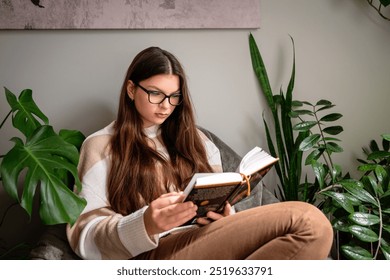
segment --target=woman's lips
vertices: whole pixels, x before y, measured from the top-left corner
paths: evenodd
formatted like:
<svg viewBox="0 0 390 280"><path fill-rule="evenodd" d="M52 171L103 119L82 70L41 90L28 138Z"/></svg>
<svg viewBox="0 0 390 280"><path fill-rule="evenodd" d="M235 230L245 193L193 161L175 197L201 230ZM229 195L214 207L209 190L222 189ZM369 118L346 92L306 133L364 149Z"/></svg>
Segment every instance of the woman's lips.
<svg viewBox="0 0 390 280"><path fill-rule="evenodd" d="M156 116L159 118L167 118L169 115L170 114L162 113L156 113Z"/></svg>

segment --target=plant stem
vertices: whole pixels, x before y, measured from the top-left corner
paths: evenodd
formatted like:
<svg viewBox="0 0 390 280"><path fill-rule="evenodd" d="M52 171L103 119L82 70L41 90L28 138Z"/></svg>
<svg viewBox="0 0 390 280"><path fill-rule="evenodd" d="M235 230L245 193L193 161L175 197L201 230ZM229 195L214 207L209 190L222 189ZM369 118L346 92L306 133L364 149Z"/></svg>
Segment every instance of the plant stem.
<svg viewBox="0 0 390 280"><path fill-rule="evenodd" d="M340 241L339 230L337 230L336 233L336 246L337 256L337 260L340 260Z"/></svg>
<svg viewBox="0 0 390 280"><path fill-rule="evenodd" d="M10 210L11 208L19 204L15 202L8 206L3 215L0 221L0 227L1 227L4 221L6 216L7 216L7 214Z"/></svg>
<svg viewBox="0 0 390 280"><path fill-rule="evenodd" d="M325 138L321 125L319 118L318 120L317 112L315 108L315 106L313 106L313 110L314 116L318 126L320 133L321 137L321 141L323 142L325 149L325 150L327 157L326 157L324 153L322 154L323 158L331 173L329 174L332 174L332 172L334 168L332 159L330 154L327 148L327 144L325 140ZM330 176L332 179L333 182L333 177L331 176Z"/></svg>
<svg viewBox="0 0 390 280"><path fill-rule="evenodd" d="M374 254L374 259L376 259L378 255L380 247L381 247L381 242L382 230L383 224L382 217L381 204L378 198L376 198L376 200L378 204L379 217L380 221L379 228L378 241L378 245L376 249L375 256Z"/></svg>
<svg viewBox="0 0 390 280"><path fill-rule="evenodd" d="M337 184L334 184L330 185L327 187L319 191L318 194L322 193L323 192L327 191L334 188L342 188L342 185Z"/></svg>
<svg viewBox="0 0 390 280"><path fill-rule="evenodd" d="M0 130L4 124L10 115L11 115L12 111L12 109L6 116L0 125Z"/></svg>

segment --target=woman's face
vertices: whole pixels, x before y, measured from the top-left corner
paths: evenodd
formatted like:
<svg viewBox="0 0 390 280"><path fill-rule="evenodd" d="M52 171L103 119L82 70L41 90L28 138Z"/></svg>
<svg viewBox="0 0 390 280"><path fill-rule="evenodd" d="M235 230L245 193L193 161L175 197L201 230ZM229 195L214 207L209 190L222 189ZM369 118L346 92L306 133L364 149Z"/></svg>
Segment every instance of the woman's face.
<svg viewBox="0 0 390 280"><path fill-rule="evenodd" d="M141 87L149 91L159 92L169 96L180 93L180 83L178 75L166 74L160 74L141 81L138 83L140 87L136 85L130 80L128 81L127 92L130 98L133 99L136 108L142 119L144 128L150 127L150 126L162 124L171 114L176 107L170 104L168 98L165 98L163 102L159 104L153 104L149 102L148 95Z"/></svg>

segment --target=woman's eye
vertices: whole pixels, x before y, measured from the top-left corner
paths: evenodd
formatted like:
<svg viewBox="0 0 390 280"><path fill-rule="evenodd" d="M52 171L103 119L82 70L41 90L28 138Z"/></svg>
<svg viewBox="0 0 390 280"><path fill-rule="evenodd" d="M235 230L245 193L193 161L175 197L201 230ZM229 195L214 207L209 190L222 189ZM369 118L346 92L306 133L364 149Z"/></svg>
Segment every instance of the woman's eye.
<svg viewBox="0 0 390 280"><path fill-rule="evenodd" d="M173 94L172 93L171 98L179 99L181 96L181 94Z"/></svg>
<svg viewBox="0 0 390 280"><path fill-rule="evenodd" d="M161 92L155 91L149 91L149 94L156 96L160 96L163 95Z"/></svg>

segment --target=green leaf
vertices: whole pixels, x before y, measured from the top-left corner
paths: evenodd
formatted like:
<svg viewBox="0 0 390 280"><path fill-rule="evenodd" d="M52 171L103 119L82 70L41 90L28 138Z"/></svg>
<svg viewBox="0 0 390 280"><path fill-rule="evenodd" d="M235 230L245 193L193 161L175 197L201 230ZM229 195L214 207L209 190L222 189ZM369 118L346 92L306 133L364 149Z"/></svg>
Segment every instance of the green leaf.
<svg viewBox="0 0 390 280"><path fill-rule="evenodd" d="M294 40L292 36L290 36L291 42L292 42L293 52L293 56L292 69L290 79L287 87L286 98L286 105L285 109L286 109L284 113L282 113L282 120L284 117L284 115L288 116L288 113L292 111L292 96L294 88L295 82L295 45ZM287 121L290 122L290 120L288 117Z"/></svg>
<svg viewBox="0 0 390 280"><path fill-rule="evenodd" d="M39 184L40 196L40 215L44 224L74 223L86 205L86 201L75 194L57 176L58 172L65 170L74 177L76 186L81 190L81 183L78 177L77 170L77 166L79 154L76 147L68 143L56 134L51 126L44 125L36 130L30 137L28 137L25 144L18 138L14 139L15 145L4 157L0 167L1 174L5 190L14 198L19 200L17 185L22 171L26 171L21 199L21 206L31 215L34 195L35 196Z"/></svg>
<svg viewBox="0 0 390 280"><path fill-rule="evenodd" d="M390 225L383 225L383 229L390 233Z"/></svg>
<svg viewBox="0 0 390 280"><path fill-rule="evenodd" d="M339 193L331 191L328 191L321 193L332 198L333 201L343 208L349 213L354 213L354 210L353 205L350 200L349 197L342 193Z"/></svg>
<svg viewBox="0 0 390 280"><path fill-rule="evenodd" d="M312 107L315 106L313 104L307 101L301 101L302 103Z"/></svg>
<svg viewBox="0 0 390 280"><path fill-rule="evenodd" d="M341 250L347 258L355 260L371 260L374 258L373 257L370 252L363 248L359 246L343 245L339 248L341 248Z"/></svg>
<svg viewBox="0 0 390 280"><path fill-rule="evenodd" d="M381 134L382 138L388 141L390 141L390 134L382 134L382 136ZM388 0L389 2L390 4L390 0Z"/></svg>
<svg viewBox="0 0 390 280"><path fill-rule="evenodd" d="M359 181L354 179L344 179L339 182L343 187L358 188L363 188L363 184Z"/></svg>
<svg viewBox="0 0 390 280"><path fill-rule="evenodd" d="M341 118L342 116L341 114L337 113L331 113L333 114L329 114L325 116L320 119L320 122L328 122L335 121Z"/></svg>
<svg viewBox="0 0 390 280"><path fill-rule="evenodd" d="M313 161L317 161L323 153L325 151L323 150L316 149L312 151L307 157L305 161L305 165L309 165L312 164Z"/></svg>
<svg viewBox="0 0 390 280"><path fill-rule="evenodd" d="M386 242L385 245L382 241L384 241L384 239L381 239L381 246L381 250L386 260L390 260L390 247Z"/></svg>
<svg viewBox="0 0 390 280"><path fill-rule="evenodd" d="M358 199L350 194L346 192L344 193L343 193L349 201L353 206L358 206L362 204L361 200Z"/></svg>
<svg viewBox="0 0 390 280"><path fill-rule="evenodd" d="M322 137L318 134L314 134L307 137L303 140L299 146L299 150L302 151L306 151L314 147L320 139Z"/></svg>
<svg viewBox="0 0 390 280"><path fill-rule="evenodd" d="M318 112L329 109L334 107L336 105L331 105L333 104L329 105L326 105L322 107L315 111Z"/></svg>
<svg viewBox="0 0 390 280"><path fill-rule="evenodd" d="M313 112L309 110L295 110L291 113L295 113L297 115L311 115L312 117L313 113Z"/></svg>
<svg viewBox="0 0 390 280"><path fill-rule="evenodd" d="M341 167L340 165L335 164L333 169L331 169L331 174L333 182L336 182L338 177L341 173L342 172Z"/></svg>
<svg viewBox="0 0 390 280"><path fill-rule="evenodd" d="M85 139L85 137L80 131L76 130L69 130L63 129L59 131L59 136L65 141L75 146L78 150L80 149L82 144Z"/></svg>
<svg viewBox="0 0 390 280"><path fill-rule="evenodd" d="M373 196L364 189L364 188L357 185L354 186L348 185L345 183L347 182L343 180L339 183L342 184L345 190L347 190L349 193L357 198L362 201L370 203L378 207L378 203Z"/></svg>
<svg viewBox="0 0 390 280"><path fill-rule="evenodd" d="M325 168L323 164L319 162L312 162L312 164L311 164L315 175L318 181L319 185L319 189L323 189L325 186L325 179L326 173Z"/></svg>
<svg viewBox="0 0 390 280"><path fill-rule="evenodd" d="M328 151L331 152L333 152L338 153L343 152L343 148L336 143L332 142L327 142L326 146Z"/></svg>
<svg viewBox="0 0 390 280"><path fill-rule="evenodd" d="M329 101L324 99L319 100L316 104L316 106L328 106L333 104Z"/></svg>
<svg viewBox="0 0 390 280"><path fill-rule="evenodd" d="M334 219L332 223L333 228L336 230L344 232L349 232L349 226L351 225L344 217L339 219Z"/></svg>
<svg viewBox="0 0 390 280"><path fill-rule="evenodd" d="M377 216L372 214L359 212L356 212L349 215L349 219L359 225L364 226L368 226L372 225L377 224L380 222L380 218Z"/></svg>
<svg viewBox="0 0 390 280"><path fill-rule="evenodd" d="M318 124L317 123L316 121L306 121L295 125L293 128L294 130L299 131L308 131L313 127Z"/></svg>
<svg viewBox="0 0 390 280"><path fill-rule="evenodd" d="M379 0L381 4L385 7L386 7L390 4L390 0Z"/></svg>
<svg viewBox="0 0 390 280"><path fill-rule="evenodd" d="M381 196L381 198L385 198L389 196L390 196L390 185L389 183L387 191ZM387 206L388 205L384 206L387 207Z"/></svg>
<svg viewBox="0 0 390 280"><path fill-rule="evenodd" d="M389 175L386 170L382 165L379 165L375 167L375 174L378 179L378 183L382 184L383 183L388 183L389 177Z"/></svg>
<svg viewBox="0 0 390 280"><path fill-rule="evenodd" d="M330 126L332 127L327 127L323 129L323 132L331 135L336 135L342 132L343 130L344 129L340 126Z"/></svg>
<svg viewBox="0 0 390 280"><path fill-rule="evenodd" d="M12 110L13 114L12 122L14 127L20 131L27 137L31 136L34 130L42 125L40 121L35 117L38 117L44 124L48 124L48 119L37 106L32 97L32 90L28 89L23 90L20 94L18 100L12 92L5 88L5 94L8 102Z"/></svg>
<svg viewBox="0 0 390 280"><path fill-rule="evenodd" d="M364 172L371 171L375 170L375 169L377 165L378 164L369 163L367 164L363 164L358 167L358 170Z"/></svg>
<svg viewBox="0 0 390 280"><path fill-rule="evenodd" d="M375 151L377 152L373 152L366 158L369 160L373 160L385 158L390 157L390 152L384 151Z"/></svg>
<svg viewBox="0 0 390 280"><path fill-rule="evenodd" d="M376 141L375 140L371 140L370 143L369 148L370 146L371 151L379 151L379 147Z"/></svg>
<svg viewBox="0 0 390 280"><path fill-rule="evenodd" d="M390 140L388 140L385 138L382 139L382 144L383 150L388 151L390 150ZM382 135L382 137L384 136L386 135Z"/></svg>
<svg viewBox="0 0 390 280"><path fill-rule="evenodd" d="M262 89L264 95L273 114L277 113L276 112L276 106L274 102L273 95L268 76L264 63L256 42L252 34L250 34L249 37L249 42L252 65L252 66L258 80Z"/></svg>
<svg viewBox="0 0 390 280"><path fill-rule="evenodd" d="M378 185L375 179L371 176L363 176L361 179L361 180L365 187L365 189L370 191L377 197L383 194L384 193L382 188L380 184Z"/></svg>
<svg viewBox="0 0 390 280"><path fill-rule="evenodd" d="M342 141L340 139L333 137L324 137L323 140L327 142L334 141Z"/></svg>
<svg viewBox="0 0 390 280"><path fill-rule="evenodd" d="M303 106L303 103L302 102L297 100L293 100L291 104L293 108L294 107L299 107Z"/></svg>
<svg viewBox="0 0 390 280"><path fill-rule="evenodd" d="M379 238L377 234L372 230L368 228L361 226L357 225L353 225L349 227L349 232L360 240L366 242L375 242L379 240Z"/></svg>

